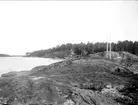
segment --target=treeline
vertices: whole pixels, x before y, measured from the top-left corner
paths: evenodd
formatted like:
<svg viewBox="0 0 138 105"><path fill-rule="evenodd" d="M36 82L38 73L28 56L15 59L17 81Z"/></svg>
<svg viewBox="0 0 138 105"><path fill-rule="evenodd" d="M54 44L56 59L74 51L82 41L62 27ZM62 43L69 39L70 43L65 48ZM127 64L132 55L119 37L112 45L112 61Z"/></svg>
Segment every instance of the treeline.
<svg viewBox="0 0 138 105"><path fill-rule="evenodd" d="M90 43L88 42L87 44L83 43L75 44L67 43L69 44L63 44L59 46L54 47L49 49L36 51L32 52L27 52L26 55L27 56L44 57L49 57L51 56L56 57L63 58L72 54L77 55L86 56L90 54L94 54L94 53L106 51L106 43L104 42ZM126 40L124 41L119 41L116 43L112 43L112 51L126 51L133 54L138 55L138 42L136 41L134 42Z"/></svg>

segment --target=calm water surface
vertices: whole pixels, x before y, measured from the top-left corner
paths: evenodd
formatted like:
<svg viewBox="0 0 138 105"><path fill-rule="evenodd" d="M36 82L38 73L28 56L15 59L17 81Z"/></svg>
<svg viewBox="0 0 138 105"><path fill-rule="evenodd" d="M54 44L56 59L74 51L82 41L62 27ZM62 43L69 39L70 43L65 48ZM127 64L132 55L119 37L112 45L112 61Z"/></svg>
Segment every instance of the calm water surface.
<svg viewBox="0 0 138 105"><path fill-rule="evenodd" d="M30 58L26 57L0 57L0 75L4 73L6 73L12 71L19 71L30 70L35 67L38 66L43 65L47 65L57 62L62 60L58 60L47 58L40 58L28 57Z"/></svg>

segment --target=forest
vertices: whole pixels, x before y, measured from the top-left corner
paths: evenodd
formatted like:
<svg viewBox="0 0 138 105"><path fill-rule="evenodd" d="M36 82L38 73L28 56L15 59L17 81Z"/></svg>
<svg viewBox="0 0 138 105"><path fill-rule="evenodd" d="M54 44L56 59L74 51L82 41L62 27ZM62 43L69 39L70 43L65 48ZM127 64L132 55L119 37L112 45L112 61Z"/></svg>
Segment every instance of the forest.
<svg viewBox="0 0 138 105"><path fill-rule="evenodd" d="M89 43L91 42L86 43L82 43L82 42L78 44L72 44L70 43L59 45L55 47L48 49L35 51L31 52L27 52L26 55L26 56L37 57L56 57L63 58L68 56L72 53L76 55L86 56L90 54L93 54L98 52L102 52L106 51L106 49L107 43L105 42ZM111 43L112 47L112 51L126 51L133 54L138 55L138 43L136 40L135 42L126 40L124 41L119 41L116 43L113 42Z"/></svg>

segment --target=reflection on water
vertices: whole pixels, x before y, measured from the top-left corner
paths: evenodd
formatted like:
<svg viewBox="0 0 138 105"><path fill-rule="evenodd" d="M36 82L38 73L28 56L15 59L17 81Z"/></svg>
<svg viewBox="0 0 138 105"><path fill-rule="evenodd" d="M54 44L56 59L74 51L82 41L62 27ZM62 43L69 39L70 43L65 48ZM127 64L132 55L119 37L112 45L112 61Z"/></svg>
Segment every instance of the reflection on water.
<svg viewBox="0 0 138 105"><path fill-rule="evenodd" d="M34 67L42 65L47 65L57 62L62 60L56 60L48 58L40 58L28 57L30 58L26 57L0 57L0 74L6 73L12 71L19 71L30 70Z"/></svg>

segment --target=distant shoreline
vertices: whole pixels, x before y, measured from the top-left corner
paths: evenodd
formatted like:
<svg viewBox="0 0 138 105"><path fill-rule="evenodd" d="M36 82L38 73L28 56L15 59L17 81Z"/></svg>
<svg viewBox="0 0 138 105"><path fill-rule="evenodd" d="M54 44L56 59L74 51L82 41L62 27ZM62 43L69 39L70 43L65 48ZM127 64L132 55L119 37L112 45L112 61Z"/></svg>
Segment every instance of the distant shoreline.
<svg viewBox="0 0 138 105"><path fill-rule="evenodd" d="M0 54L0 57L12 57L10 55L6 54Z"/></svg>

